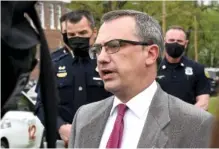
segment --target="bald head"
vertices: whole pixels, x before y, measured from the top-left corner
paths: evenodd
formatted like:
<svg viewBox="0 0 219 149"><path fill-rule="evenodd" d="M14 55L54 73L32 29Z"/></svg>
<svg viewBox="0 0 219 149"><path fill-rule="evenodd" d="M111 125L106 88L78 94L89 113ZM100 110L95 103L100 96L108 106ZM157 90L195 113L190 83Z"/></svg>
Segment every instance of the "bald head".
<svg viewBox="0 0 219 149"><path fill-rule="evenodd" d="M165 43L171 43L176 42L182 45L185 45L186 46L188 42L188 40L186 40L186 35L184 31L179 29L170 29L166 32L165 39Z"/></svg>

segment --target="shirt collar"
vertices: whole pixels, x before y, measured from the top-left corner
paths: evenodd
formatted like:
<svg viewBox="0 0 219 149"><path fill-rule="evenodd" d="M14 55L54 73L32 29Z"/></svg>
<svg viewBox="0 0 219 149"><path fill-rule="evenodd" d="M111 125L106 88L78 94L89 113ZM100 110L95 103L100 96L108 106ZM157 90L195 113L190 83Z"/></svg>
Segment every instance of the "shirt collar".
<svg viewBox="0 0 219 149"><path fill-rule="evenodd" d="M156 81L152 81L154 82L147 88L138 94L127 102L126 105L139 119L146 113L150 105L154 95L157 89L157 86ZM114 113L117 106L122 103L121 100L117 99L119 98L115 96L113 106L111 110L110 115L112 115Z"/></svg>
<svg viewBox="0 0 219 149"><path fill-rule="evenodd" d="M186 59L188 59L184 56L182 56L181 60L180 58L179 66L184 67L185 67L186 63ZM165 57L161 64L161 69L163 69L163 70L167 68L168 64L168 62L166 58L167 57Z"/></svg>
<svg viewBox="0 0 219 149"><path fill-rule="evenodd" d="M89 63L90 59L89 55L88 57L75 57L74 55L73 62L74 63L85 63L83 64Z"/></svg>

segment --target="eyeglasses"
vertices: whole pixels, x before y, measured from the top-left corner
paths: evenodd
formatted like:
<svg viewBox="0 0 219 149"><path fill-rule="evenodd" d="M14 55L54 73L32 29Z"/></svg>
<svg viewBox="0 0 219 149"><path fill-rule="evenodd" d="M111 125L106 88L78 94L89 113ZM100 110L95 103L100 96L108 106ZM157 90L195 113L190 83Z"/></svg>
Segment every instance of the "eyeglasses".
<svg viewBox="0 0 219 149"><path fill-rule="evenodd" d="M113 54L119 51L120 47L122 47L126 45L127 43L133 45L141 45L146 46L151 45L154 43L151 41L147 43L148 42L141 42L126 40L118 39L114 39L109 41L105 43L103 44L105 45L98 44L94 44L91 48L90 46L89 52L89 56L90 54L91 59L96 59L97 57L101 52L103 47L105 47L106 53L111 54Z"/></svg>

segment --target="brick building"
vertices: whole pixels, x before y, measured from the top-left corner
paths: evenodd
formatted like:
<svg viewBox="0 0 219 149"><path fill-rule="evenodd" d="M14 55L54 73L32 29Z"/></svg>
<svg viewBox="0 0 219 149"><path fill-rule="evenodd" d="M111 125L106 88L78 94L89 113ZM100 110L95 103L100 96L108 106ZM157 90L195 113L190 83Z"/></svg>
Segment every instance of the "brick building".
<svg viewBox="0 0 219 149"><path fill-rule="evenodd" d="M65 6L66 4L66 2L60 1L41 1L36 4L36 8L38 12L42 25L43 29L44 27L45 35L46 35L49 46L50 49L53 50L62 45L60 30L60 24L59 20L62 15L69 11Z"/></svg>
<svg viewBox="0 0 219 149"><path fill-rule="evenodd" d="M66 4L70 2L71 1L63 0L59 0L55 1L41 1L36 4L36 9L38 13L39 17L41 21L41 24L44 30L47 40L50 50L50 52L52 52L57 49L57 48L62 46L62 38L60 32L60 24L59 20L62 15L69 11L70 10L66 8ZM39 71L39 65L37 65L35 69L33 71L30 78L32 80L38 79ZM39 53L37 53L37 58L39 58Z"/></svg>

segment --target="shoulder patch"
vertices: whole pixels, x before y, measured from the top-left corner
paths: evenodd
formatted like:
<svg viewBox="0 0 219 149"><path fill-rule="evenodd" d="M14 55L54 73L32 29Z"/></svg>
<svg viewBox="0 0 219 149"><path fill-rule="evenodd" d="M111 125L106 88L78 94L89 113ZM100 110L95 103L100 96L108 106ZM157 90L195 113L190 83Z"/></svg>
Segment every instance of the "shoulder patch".
<svg viewBox="0 0 219 149"><path fill-rule="evenodd" d="M210 75L208 71L206 69L204 72L206 77L209 78L210 78Z"/></svg>

